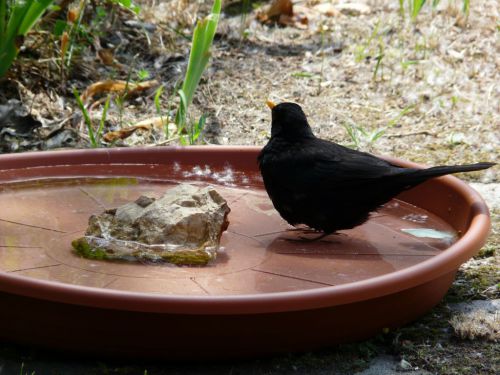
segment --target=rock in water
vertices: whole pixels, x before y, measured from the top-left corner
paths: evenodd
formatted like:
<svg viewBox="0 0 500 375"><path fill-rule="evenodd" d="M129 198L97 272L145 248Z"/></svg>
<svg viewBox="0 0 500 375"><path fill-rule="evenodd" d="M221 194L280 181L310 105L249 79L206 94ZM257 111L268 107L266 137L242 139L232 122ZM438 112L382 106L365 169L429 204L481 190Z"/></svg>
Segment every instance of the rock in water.
<svg viewBox="0 0 500 375"><path fill-rule="evenodd" d="M74 240L72 244L77 253L85 257L96 259L161 260L179 265L204 265L215 258L222 233L227 229L229 222L226 217L231 210L222 196L212 186L202 187L186 184L182 184L170 189L159 199L142 196L135 201L90 217L88 227L84 237Z"/></svg>

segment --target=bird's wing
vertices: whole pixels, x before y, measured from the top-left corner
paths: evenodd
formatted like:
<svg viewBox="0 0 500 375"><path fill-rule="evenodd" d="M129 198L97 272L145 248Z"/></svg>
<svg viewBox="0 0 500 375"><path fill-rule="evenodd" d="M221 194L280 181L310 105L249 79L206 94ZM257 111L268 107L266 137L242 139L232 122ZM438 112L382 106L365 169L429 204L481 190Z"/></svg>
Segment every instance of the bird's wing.
<svg viewBox="0 0 500 375"><path fill-rule="evenodd" d="M330 142L315 142L315 147L304 147L300 153L302 158L296 160L294 164L295 173L290 173L284 169L278 169L275 179L299 193L311 191L317 192L344 189L354 189L358 188L365 189L375 188L383 186L388 177L407 173L409 169L397 167L386 161L369 154L353 150Z"/></svg>

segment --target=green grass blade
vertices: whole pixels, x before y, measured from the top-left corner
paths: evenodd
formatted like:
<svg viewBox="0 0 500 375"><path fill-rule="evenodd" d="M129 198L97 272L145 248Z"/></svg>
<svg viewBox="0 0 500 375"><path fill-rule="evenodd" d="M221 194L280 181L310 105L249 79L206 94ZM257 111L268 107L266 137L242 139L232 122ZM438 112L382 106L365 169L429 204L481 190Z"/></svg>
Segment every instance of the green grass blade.
<svg viewBox="0 0 500 375"><path fill-rule="evenodd" d="M17 55L18 50L15 44L15 40L8 40L0 49L0 77L4 76L7 71L10 67Z"/></svg>
<svg viewBox="0 0 500 375"><path fill-rule="evenodd" d="M53 0L34 0L28 8L18 31L19 35L24 35L32 28L34 24L43 14L48 7L52 4Z"/></svg>
<svg viewBox="0 0 500 375"><path fill-rule="evenodd" d="M409 113L415 110L416 106L414 105L409 105L401 110L392 120L388 122L387 127L392 127L398 124L399 120Z"/></svg>
<svg viewBox="0 0 500 375"><path fill-rule="evenodd" d="M12 8L10 12L9 20L7 24L6 33L6 41L13 40L19 33L20 26L23 21L25 15L28 10L29 6L27 3L16 3Z"/></svg>
<svg viewBox="0 0 500 375"><path fill-rule="evenodd" d="M358 135L358 131L357 127L353 124L348 123L343 121L342 125L346 130L348 134L348 135L353 143L354 148L359 149L360 143L360 141Z"/></svg>
<svg viewBox="0 0 500 375"><path fill-rule="evenodd" d="M104 105L103 112L101 118L99 127L97 131L96 139L99 141L103 132L106 119L107 119L107 113L109 108L111 97L109 94Z"/></svg>
<svg viewBox="0 0 500 375"><path fill-rule="evenodd" d="M381 66L383 58L384 58L385 54L381 52L380 52L378 56L376 56L376 65L372 76L372 80L375 80L378 72Z"/></svg>
<svg viewBox="0 0 500 375"><path fill-rule="evenodd" d="M198 22L193 34L192 46L185 78L182 88L186 96L187 102L187 107L191 103L196 89L210 57L210 50L216 30L221 9L221 0L215 0L212 10L212 14L199 21Z"/></svg>
<svg viewBox="0 0 500 375"><path fill-rule="evenodd" d="M470 12L470 0L464 0L463 3L463 10L464 14L468 17Z"/></svg>
<svg viewBox="0 0 500 375"><path fill-rule="evenodd" d="M201 134L205 126L206 122L206 116L204 115L202 115L199 120L198 123L195 124L194 128L191 132L191 144L193 144L197 141Z"/></svg>
<svg viewBox="0 0 500 375"><path fill-rule="evenodd" d="M177 113L179 117L178 121L176 118L176 122L178 129L178 133L180 134L183 129L184 129L186 121L187 106L187 98L182 88L178 92L180 99L180 103L178 113Z"/></svg>
<svg viewBox="0 0 500 375"><path fill-rule="evenodd" d="M50 5L52 4L53 0L22 0L7 2L7 0L0 0L0 77L4 76L17 56L19 45L19 37L25 35L32 27Z"/></svg>
<svg viewBox="0 0 500 375"><path fill-rule="evenodd" d="M97 146L97 142L94 133L91 120L87 110L85 107L83 102L76 88L74 88L73 91L77 104L81 111L85 121L87 128L90 140L92 147L96 148Z"/></svg>
<svg viewBox="0 0 500 375"><path fill-rule="evenodd" d="M161 107L161 95L163 94L164 86L165 85L160 85L156 91L155 94L154 99L154 103L156 110L157 113L160 118L162 127L164 130L165 135L168 139L169 136L168 121L166 123L163 116L163 113Z"/></svg>
<svg viewBox="0 0 500 375"><path fill-rule="evenodd" d="M198 84L204 69L203 58L203 42L202 33L204 21L198 21L197 25L194 31L192 45L187 69L185 79L182 86L182 89L186 95L188 105L190 104L196 88Z"/></svg>
<svg viewBox="0 0 500 375"><path fill-rule="evenodd" d="M4 40L7 20L7 0L0 0L0 41Z"/></svg>
<svg viewBox="0 0 500 375"><path fill-rule="evenodd" d="M401 16L404 18L405 14L404 7L404 0L399 0L399 8Z"/></svg>
<svg viewBox="0 0 500 375"><path fill-rule="evenodd" d="M422 8L426 1L427 0L412 0L412 19L415 20Z"/></svg>
<svg viewBox="0 0 500 375"><path fill-rule="evenodd" d="M192 43L187 70L182 86L182 92L184 96L184 111L183 115L179 109L176 115L175 121L179 129L181 122L185 123L187 110L192 101L196 89L209 61L210 55L210 50L217 27L221 9L221 0L215 0L211 14L198 22L193 33Z"/></svg>
<svg viewBox="0 0 500 375"><path fill-rule="evenodd" d="M374 143L381 137L385 134L385 129L378 129L371 134L370 139L370 143Z"/></svg>
<svg viewBox="0 0 500 375"><path fill-rule="evenodd" d="M205 38L204 42L205 50L208 51L213 41L216 31L220 15L221 9L221 0L216 0L214 3L211 14L207 17L207 21L205 34Z"/></svg>

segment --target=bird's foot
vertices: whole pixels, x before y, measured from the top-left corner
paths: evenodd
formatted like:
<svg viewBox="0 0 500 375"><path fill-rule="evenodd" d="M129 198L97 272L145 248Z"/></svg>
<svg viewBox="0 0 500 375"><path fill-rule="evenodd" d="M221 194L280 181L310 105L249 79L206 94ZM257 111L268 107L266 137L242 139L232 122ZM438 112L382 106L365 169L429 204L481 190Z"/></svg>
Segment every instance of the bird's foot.
<svg viewBox="0 0 500 375"><path fill-rule="evenodd" d="M315 242L320 240L330 235L337 235L341 233L321 233L319 236L315 237L308 237L300 236L297 238L289 238L285 239L288 241L295 242ZM308 230L302 232L309 233L318 233L318 231L314 230Z"/></svg>
<svg viewBox="0 0 500 375"><path fill-rule="evenodd" d="M323 233L316 237L312 237L314 238L299 236L300 240L307 242L315 242L320 240L327 236L328 236L332 233Z"/></svg>
<svg viewBox="0 0 500 375"><path fill-rule="evenodd" d="M286 232L300 232L305 234L322 233L322 232L317 230L305 227L300 227L296 228L290 228L286 229Z"/></svg>

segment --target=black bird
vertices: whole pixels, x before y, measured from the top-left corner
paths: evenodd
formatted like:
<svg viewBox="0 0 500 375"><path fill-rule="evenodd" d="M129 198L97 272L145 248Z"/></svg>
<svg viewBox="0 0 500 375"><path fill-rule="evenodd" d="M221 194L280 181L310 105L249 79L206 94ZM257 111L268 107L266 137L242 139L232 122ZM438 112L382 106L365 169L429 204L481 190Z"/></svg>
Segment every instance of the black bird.
<svg viewBox="0 0 500 375"><path fill-rule="evenodd" d="M323 232L317 239L340 230L353 228L365 222L371 213L404 190L411 188L431 178L452 173L483 170L496 164L486 162L469 165L439 166L426 169L405 168L397 166L370 154L353 150L319 138L314 135L303 111L299 105L287 102L276 105L268 100L267 105L272 109L272 121L271 138L258 157L259 166L267 192L278 212L290 225L305 224L315 230Z"/></svg>

